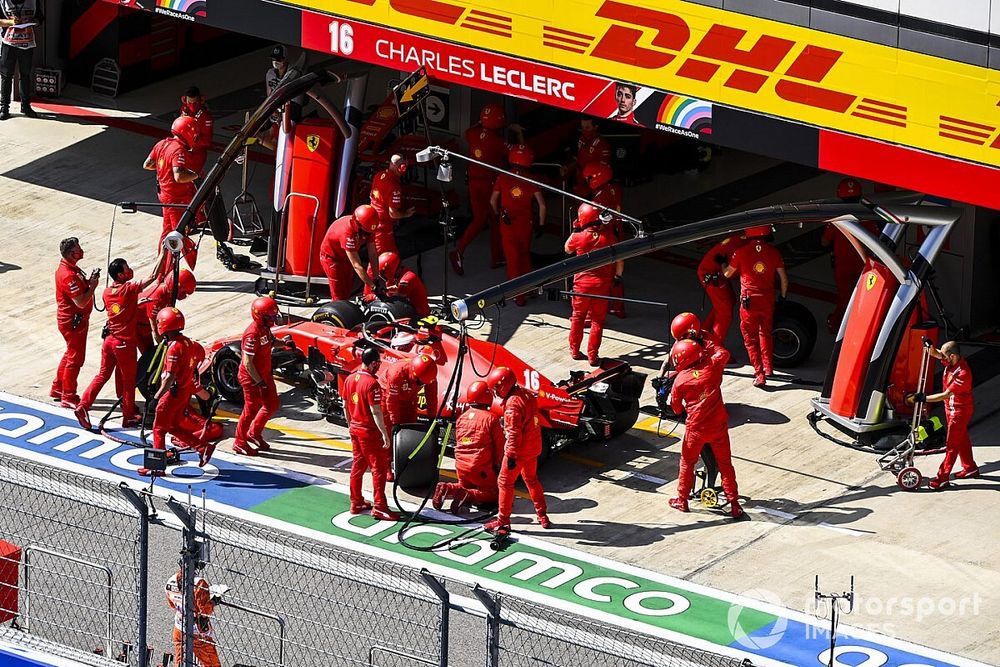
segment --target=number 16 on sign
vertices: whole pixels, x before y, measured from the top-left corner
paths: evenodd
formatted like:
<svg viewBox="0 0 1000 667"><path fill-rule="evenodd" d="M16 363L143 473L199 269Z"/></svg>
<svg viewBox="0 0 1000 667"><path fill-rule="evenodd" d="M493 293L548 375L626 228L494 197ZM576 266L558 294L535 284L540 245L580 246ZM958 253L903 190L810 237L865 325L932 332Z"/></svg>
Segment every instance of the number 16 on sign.
<svg viewBox="0 0 1000 667"><path fill-rule="evenodd" d="M330 52L334 54L351 55L354 50L354 33L353 26L349 24L336 21L331 21L329 25L330 43Z"/></svg>

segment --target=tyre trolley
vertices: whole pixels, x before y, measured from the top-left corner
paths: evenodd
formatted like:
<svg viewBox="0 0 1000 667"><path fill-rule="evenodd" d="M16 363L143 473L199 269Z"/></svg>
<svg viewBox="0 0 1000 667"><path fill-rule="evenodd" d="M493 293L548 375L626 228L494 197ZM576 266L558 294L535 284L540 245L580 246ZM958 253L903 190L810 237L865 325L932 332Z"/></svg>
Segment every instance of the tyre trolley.
<svg viewBox="0 0 1000 667"><path fill-rule="evenodd" d="M893 473L896 477L897 483L900 488L907 491L911 491L919 488L923 480L922 473L913 465L919 436L919 427L925 404L924 401L914 401L914 408L909 433L905 439L896 446L879 457L878 464L882 470ZM917 390L918 395L925 394L930 367L930 354L931 346L930 339L924 338Z"/></svg>

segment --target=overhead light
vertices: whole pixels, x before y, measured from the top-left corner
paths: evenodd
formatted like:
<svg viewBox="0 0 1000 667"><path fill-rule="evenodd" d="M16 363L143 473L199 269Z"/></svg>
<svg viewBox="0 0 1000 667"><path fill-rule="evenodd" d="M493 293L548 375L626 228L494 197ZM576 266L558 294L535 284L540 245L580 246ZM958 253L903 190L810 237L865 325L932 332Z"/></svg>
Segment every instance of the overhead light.
<svg viewBox="0 0 1000 667"><path fill-rule="evenodd" d="M448 161L446 156L442 161L439 166L437 174L437 179L442 182L452 182L452 165Z"/></svg>
<svg viewBox="0 0 1000 667"><path fill-rule="evenodd" d="M429 146L424 149L416 153L416 161L419 163L425 163L430 161L433 159L436 147L434 146Z"/></svg>

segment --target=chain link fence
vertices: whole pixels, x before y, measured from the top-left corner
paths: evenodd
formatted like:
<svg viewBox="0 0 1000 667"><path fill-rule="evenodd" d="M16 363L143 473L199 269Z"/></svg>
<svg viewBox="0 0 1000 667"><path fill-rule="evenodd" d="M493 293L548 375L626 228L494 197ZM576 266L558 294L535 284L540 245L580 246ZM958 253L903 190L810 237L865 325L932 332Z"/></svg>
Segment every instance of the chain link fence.
<svg viewBox="0 0 1000 667"><path fill-rule="evenodd" d="M8 620L4 634L16 638L19 632L91 655L96 649L106 656L117 656L123 643L134 643L139 623L140 567L139 513L121 494L117 485L0 453L0 552L0 571L11 576L0 590L0 619Z"/></svg>
<svg viewBox="0 0 1000 667"><path fill-rule="evenodd" d="M147 622L152 654L165 656L156 665L167 665L173 659L173 614L165 604L165 580L189 563L189 574L206 579L218 596L214 611L199 620L211 624L220 664L235 667L425 666L552 667L733 667L750 663L698 649L439 576L418 569L227 514L183 504L0 453L0 638L74 657L85 665L119 664L93 654L95 649L115 659L123 643L146 643ZM150 666L146 651L133 651L124 658L135 667Z"/></svg>

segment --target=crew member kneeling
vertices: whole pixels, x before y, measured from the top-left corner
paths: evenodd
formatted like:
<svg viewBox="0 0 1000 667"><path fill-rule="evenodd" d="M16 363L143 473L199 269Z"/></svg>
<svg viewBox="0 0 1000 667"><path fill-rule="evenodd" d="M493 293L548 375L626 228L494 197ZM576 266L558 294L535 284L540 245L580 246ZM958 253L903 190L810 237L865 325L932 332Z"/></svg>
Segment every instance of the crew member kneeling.
<svg viewBox="0 0 1000 667"><path fill-rule="evenodd" d="M510 518L514 497L514 486L519 476L523 479L535 508L539 524L544 528L549 528L551 523L547 514L547 507L543 489L537 475L537 459L542 450L542 440L539 420L537 398L525 388L517 386L513 372L508 367L497 367L488 376L487 383L503 402L504 455L498 480L499 508L497 517L483 526L487 531L510 532Z"/></svg>
<svg viewBox="0 0 1000 667"><path fill-rule="evenodd" d="M352 374L344 381L342 393L352 445L353 459L350 475L350 510L352 514L358 514L371 509L371 515L374 519L396 521L400 516L389 509L385 491L388 456L386 452L391 446L391 438L386 426L381 406L382 394L376 375L381 362L377 348L369 347L362 354L362 368ZM374 507L363 498L362 491L363 475L370 467L372 472Z"/></svg>
<svg viewBox="0 0 1000 667"><path fill-rule="evenodd" d="M732 465L728 427L728 416L721 393L722 374L729 355L725 350L705 359L702 347L694 340L678 340L671 349L671 360L678 373L671 390L671 407L675 413L686 412L685 431L682 445L676 497L668 501L670 506L682 512L688 512L688 500L694 480L694 466L704 446L711 447L722 481L723 489L730 504L730 516L737 518L744 514L738 499L738 490L735 471Z"/></svg>
<svg viewBox="0 0 1000 667"><path fill-rule="evenodd" d="M263 431L267 422L280 406L272 370L272 350L275 342L271 328L281 315L278 306L272 297L258 297L251 305L252 322L244 332L241 343L242 361L239 368L238 377L244 396L244 405L237 425L233 453L254 457L261 451L269 451L270 445L263 439Z"/></svg>
<svg viewBox="0 0 1000 667"><path fill-rule="evenodd" d="M600 366L599 350L602 339L604 323L609 309L609 301L604 298L592 298L585 296L573 296L568 340L573 360L588 359L591 366ZM601 223L598 209L585 203L578 207L578 218L573 224L574 231L563 246L566 253L581 255L616 243L613 227ZM614 277L619 276L624 263L619 261L612 265L607 265L575 274L573 284L573 292L601 297L610 296ZM583 335L584 323L588 318L591 323L586 357L580 350Z"/></svg>
<svg viewBox="0 0 1000 667"><path fill-rule="evenodd" d="M385 252L378 257L378 267L380 276L385 284L385 295L391 297L401 297L407 300L412 305L417 318L423 318L431 314L426 286L416 273L400 263L399 256L393 252ZM368 300L376 297L375 291L366 285L364 292L364 298ZM370 279L374 280L375 276L370 265L366 273Z"/></svg>
<svg viewBox="0 0 1000 667"><path fill-rule="evenodd" d="M442 482L437 484L432 502L434 508L440 510L447 499L451 498L450 512L455 513L468 503L479 506L496 504L498 497L497 476L504 453L504 434L499 417L491 412L490 407L493 400L493 394L485 382L476 380L467 389L466 401L469 407L459 416L455 423L456 446L454 451L455 465L458 482Z"/></svg>

